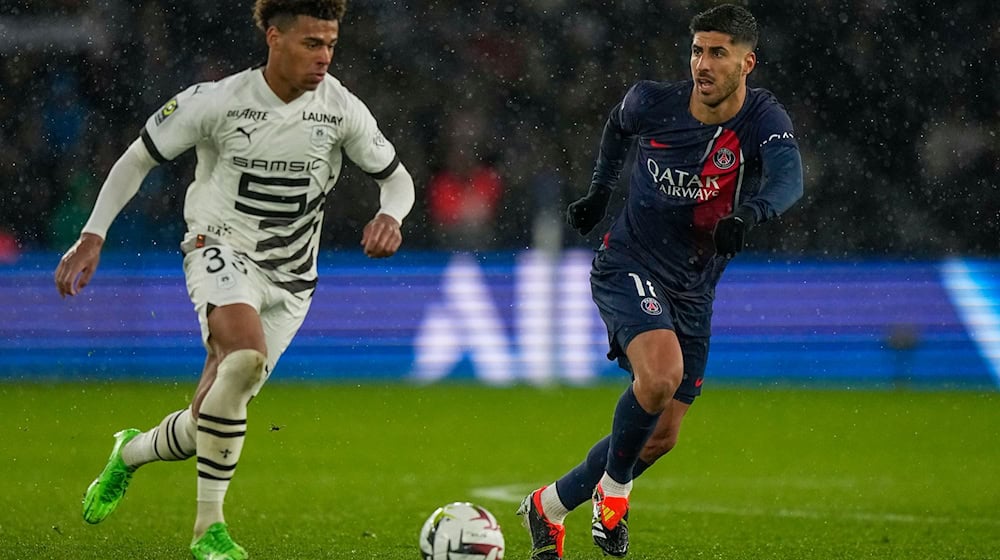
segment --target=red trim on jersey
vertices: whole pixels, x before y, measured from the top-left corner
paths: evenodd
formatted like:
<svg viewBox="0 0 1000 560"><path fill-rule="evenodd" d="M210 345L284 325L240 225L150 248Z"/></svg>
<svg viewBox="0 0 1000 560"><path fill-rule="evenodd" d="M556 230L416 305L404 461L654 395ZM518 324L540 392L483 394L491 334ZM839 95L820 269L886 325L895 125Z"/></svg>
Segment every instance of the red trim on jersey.
<svg viewBox="0 0 1000 560"><path fill-rule="evenodd" d="M703 165L701 175L706 184L710 178L717 178L718 195L705 202L695 206L693 222L695 230L712 231L719 220L733 211L737 187L741 177L742 162L740 142L734 130L724 129L720 136L716 139L713 147Z"/></svg>

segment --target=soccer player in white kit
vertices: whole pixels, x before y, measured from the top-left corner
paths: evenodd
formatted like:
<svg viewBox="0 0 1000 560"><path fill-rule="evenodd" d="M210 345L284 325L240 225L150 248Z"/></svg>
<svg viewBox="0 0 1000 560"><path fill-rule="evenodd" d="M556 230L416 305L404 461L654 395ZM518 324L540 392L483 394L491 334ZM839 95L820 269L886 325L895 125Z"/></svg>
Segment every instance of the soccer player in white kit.
<svg viewBox="0 0 1000 560"><path fill-rule="evenodd" d="M266 66L243 71L216 82L195 84L178 94L148 119L140 136L111 169L79 240L63 256L54 275L60 296L77 295L93 276L108 228L154 166L172 160L193 146L198 158L194 179L187 189L184 210L188 230L181 245L187 289L199 318L207 359L191 406L171 413L148 432L128 428L115 434L115 444L105 469L88 488L83 503L83 518L90 523L99 523L117 507L136 468L153 460L178 461L197 456L197 512L191 551L196 559L237 560L247 558L246 550L231 539L223 514L223 500L238 463L247 428L247 404L261 387L306 317L317 280L316 262L325 201L340 175L343 153L377 182L381 189L379 212L364 228L360 245L370 258L393 256L402 241L400 226L414 202L413 181L366 106L327 71L333 55L346 0L256 0L254 19L265 34L269 51Z"/></svg>

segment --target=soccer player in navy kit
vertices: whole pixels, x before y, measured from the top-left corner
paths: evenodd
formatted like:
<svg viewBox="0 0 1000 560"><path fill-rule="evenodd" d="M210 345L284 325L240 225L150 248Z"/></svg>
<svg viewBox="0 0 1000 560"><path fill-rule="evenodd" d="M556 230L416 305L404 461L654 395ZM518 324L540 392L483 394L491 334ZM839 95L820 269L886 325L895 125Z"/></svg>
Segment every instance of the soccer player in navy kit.
<svg viewBox="0 0 1000 560"><path fill-rule="evenodd" d="M569 206L566 217L571 226L586 235L603 219L613 187L617 182L630 147L635 144L636 154L625 206L605 236L593 263L591 278L593 298L609 331L610 357L631 373L633 381L616 404L610 434L595 444L584 461L554 483L529 493L519 509L533 541L532 559L562 559L565 529L562 523L568 512L591 499L593 506L592 533L596 545L611 556L624 556L628 550L628 499L634 479L675 446L683 416L700 393L706 365L715 287L728 263L744 246L745 236L752 227L784 212L803 194L801 161L789 116L769 91L747 87L747 77L756 65L757 24L750 11L727 3L698 14L691 21L692 42L690 63L692 79L680 82L638 82L613 109L604 129L589 194Z"/></svg>

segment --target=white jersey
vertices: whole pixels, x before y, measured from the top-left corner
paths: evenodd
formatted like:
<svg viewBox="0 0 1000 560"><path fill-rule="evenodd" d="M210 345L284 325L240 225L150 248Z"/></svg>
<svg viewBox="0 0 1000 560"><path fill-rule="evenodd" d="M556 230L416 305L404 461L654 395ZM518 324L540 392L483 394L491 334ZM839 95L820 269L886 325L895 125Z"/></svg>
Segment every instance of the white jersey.
<svg viewBox="0 0 1000 560"><path fill-rule="evenodd" d="M148 151L159 163L172 160L193 146L198 158L194 181L188 186L184 208L187 230L184 246L201 236L229 245L257 264L276 284L294 293L312 289L316 283L316 262L325 201L340 175L343 153L375 179L387 178L399 164L393 145L383 136L368 107L329 74L315 91L307 91L288 104L278 98L266 83L262 67L238 73L219 81L194 85L174 97L147 121L141 137Z"/></svg>

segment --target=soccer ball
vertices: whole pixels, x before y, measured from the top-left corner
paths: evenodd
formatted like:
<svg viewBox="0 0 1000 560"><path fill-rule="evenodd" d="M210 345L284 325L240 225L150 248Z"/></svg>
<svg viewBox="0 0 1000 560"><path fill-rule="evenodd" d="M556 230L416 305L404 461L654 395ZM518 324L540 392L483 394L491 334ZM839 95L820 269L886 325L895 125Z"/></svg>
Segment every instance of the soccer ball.
<svg viewBox="0 0 1000 560"><path fill-rule="evenodd" d="M423 525L420 535L420 549L423 560L502 560L504 553L504 537L494 515L481 506L466 502L454 502L438 508L427 519Z"/></svg>

